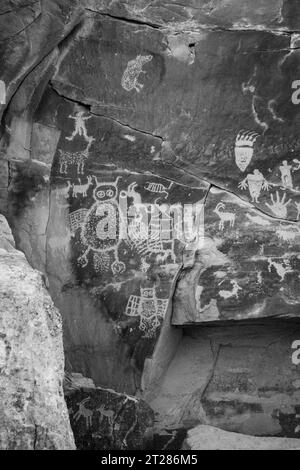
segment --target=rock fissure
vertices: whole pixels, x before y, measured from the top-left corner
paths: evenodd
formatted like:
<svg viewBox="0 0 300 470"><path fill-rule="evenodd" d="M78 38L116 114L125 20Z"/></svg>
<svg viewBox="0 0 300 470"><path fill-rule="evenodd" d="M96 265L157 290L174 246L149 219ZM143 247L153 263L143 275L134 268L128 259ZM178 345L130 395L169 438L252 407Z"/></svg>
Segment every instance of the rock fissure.
<svg viewBox="0 0 300 470"><path fill-rule="evenodd" d="M105 115L98 113L97 113L92 110L93 104L89 104L83 101L79 101L74 99L59 92L53 83L50 80L49 84L55 93L56 93L64 99L70 102L75 103L83 107L92 115L96 117L99 117L110 120L119 124L123 127L127 128L133 131L159 139L160 141L164 141L164 138L156 134L137 128L134 127L126 123L120 121L110 116Z"/></svg>
<svg viewBox="0 0 300 470"><path fill-rule="evenodd" d="M146 26L150 28L156 29L160 29L161 25L160 24L156 24L149 22L140 20L136 18L129 18L118 16L113 15L108 13L106 13L91 9L92 8L85 7L85 10L94 13L101 16L105 18L106 17L115 20L124 22L128 24Z"/></svg>

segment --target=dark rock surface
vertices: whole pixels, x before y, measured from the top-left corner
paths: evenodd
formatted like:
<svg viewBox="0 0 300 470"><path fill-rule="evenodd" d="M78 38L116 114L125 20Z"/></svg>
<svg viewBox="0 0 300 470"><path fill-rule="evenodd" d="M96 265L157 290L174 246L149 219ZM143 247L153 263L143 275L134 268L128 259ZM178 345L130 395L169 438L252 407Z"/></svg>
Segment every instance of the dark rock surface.
<svg viewBox="0 0 300 470"><path fill-rule="evenodd" d="M132 396L119 394L111 390L107 390L96 387L78 380L72 385L73 380L71 375L65 390L66 398L77 449L82 450L141 450L152 444L154 413L146 403Z"/></svg>
<svg viewBox="0 0 300 470"><path fill-rule="evenodd" d="M47 0L33 1L23 0L16 2L4 1L0 17L1 33L1 45L0 49L1 65L0 79L4 84L6 92L6 99L1 101L0 106L1 116L3 110L28 73L36 67L44 57L50 53L70 32L79 21L82 11L80 6L80 2L68 0Z"/></svg>
<svg viewBox="0 0 300 470"><path fill-rule="evenodd" d="M238 30L257 30L268 29L282 31L299 30L299 20L300 10L297 0L273 0L271 6L269 0L253 0L250 7L249 3L245 0L216 1L212 0L187 0L181 3L176 0L150 2L146 0L140 0L133 2L129 0L118 0L111 2L92 0L87 0L87 8L100 13L113 15L119 18L134 20L149 24L154 27L168 27L177 30L189 30L193 29L218 28Z"/></svg>
<svg viewBox="0 0 300 470"><path fill-rule="evenodd" d="M188 45L180 44L174 46L175 50L169 44L169 31L149 27L91 14L76 42L63 57L52 84L58 92L70 98L88 104L93 113L100 114L160 137L164 144L161 155L161 161L236 194L270 215L285 219L297 220L299 197L299 154L298 136L299 106L291 101L295 93L293 86L298 79L299 56L297 35L283 34L273 34L268 31L202 31L190 40L194 47L191 51ZM279 204L285 194L286 203L291 199L285 210L281 210L276 197L279 192ZM97 40L99 53L95 56L93 46ZM188 54L184 52L184 46L190 50ZM101 87L97 86L101 74Z"/></svg>
<svg viewBox="0 0 300 470"><path fill-rule="evenodd" d="M228 432L210 426L200 425L190 431L186 440L183 446L184 450L300 450L300 439L275 438L273 437L251 437L246 435Z"/></svg>
<svg viewBox="0 0 300 470"><path fill-rule="evenodd" d="M300 332L300 324L293 321L268 321L246 325L241 324L203 327L186 329L183 338L171 363L160 385L148 400L157 415L158 433L162 429L188 429L199 424L211 425L230 431L251 435L299 437L300 433L299 410L299 388L300 384L299 353L295 348Z"/></svg>
<svg viewBox="0 0 300 470"><path fill-rule="evenodd" d="M236 366L255 376L262 341L281 343L275 353L281 365L290 360L290 342L296 339L297 326L281 328L288 333L282 343L270 317L299 318L299 286L300 150L299 144L300 74L300 7L295 0L268 0L192 1L95 1L44 0L34 1L2 2L0 9L1 42L0 103L2 126L0 177L0 208L7 216L18 245L32 265L44 273L53 300L63 316L66 369L92 378L97 387L112 388L123 394L140 393L150 401L174 354L185 349L181 328L193 324L195 338L202 323L215 322L233 347L220 352L221 369L214 370L214 381L239 356L244 349L250 357L253 348L256 361ZM284 425L272 427L277 411L285 424L293 421L300 398L285 385L279 391L266 373L267 405L262 405L259 384L248 400L230 374L216 384L212 380L201 400L194 389L196 404L187 423L198 423L204 408L210 422L242 430L241 421L250 419L253 432L260 429L251 412L262 408L265 433L291 434ZM160 428L155 435L165 432L163 447L183 439L187 426L179 419L168 421L170 400L161 391ZM240 345L235 332L222 329L226 322L242 320L262 322L253 335L252 344ZM88 440L83 418L73 423L80 435L80 446L122 445ZM117 408L120 402L92 395L76 395L76 404L89 397L87 408L100 407L100 400ZM226 396L224 407L218 386L224 382L227 391L241 398ZM280 365L279 380L290 380L289 373L297 375L295 368L288 372ZM283 413L279 404L281 393L293 409ZM209 357L209 339L197 342ZM267 355L265 370L276 366L274 358ZM198 237L189 237L192 228ZM186 412L181 402L178 410ZM188 359L183 368L189 370Z"/></svg>
<svg viewBox="0 0 300 470"><path fill-rule="evenodd" d="M279 221L260 212L233 194L214 188L210 191L205 203L204 226L205 233L203 243L195 264L181 273L174 298L172 324L177 325L210 321L252 319L263 317L290 317L298 315L300 298L299 283L299 270L300 224L295 222Z"/></svg>

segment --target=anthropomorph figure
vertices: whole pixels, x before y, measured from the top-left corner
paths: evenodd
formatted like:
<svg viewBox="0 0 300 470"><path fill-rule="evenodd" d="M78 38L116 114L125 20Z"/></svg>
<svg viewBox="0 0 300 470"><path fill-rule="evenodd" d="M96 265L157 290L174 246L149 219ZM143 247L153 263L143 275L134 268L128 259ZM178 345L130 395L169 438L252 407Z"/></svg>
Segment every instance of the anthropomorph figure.
<svg viewBox="0 0 300 470"><path fill-rule="evenodd" d="M252 200L252 202L259 203L258 198L260 195L262 189L268 191L270 185L264 177L262 173L257 169L255 169L253 173L254 174L248 174L246 178L242 181L239 183L238 187L243 190L246 190L247 186L248 187Z"/></svg>
<svg viewBox="0 0 300 470"><path fill-rule="evenodd" d="M279 168L279 169L281 173L281 179L282 183L285 188L289 188L293 189L293 183L291 173L293 167L291 166L293 165L288 165L287 161L285 160Z"/></svg>
<svg viewBox="0 0 300 470"><path fill-rule="evenodd" d="M254 144L259 135L254 132L240 132L237 137L235 143L235 160L237 165L243 173L251 161L253 155L254 149Z"/></svg>
<svg viewBox="0 0 300 470"><path fill-rule="evenodd" d="M82 136L84 137L86 141L90 142L93 138L87 135L86 122L86 121L92 117L93 116L84 116L85 112L84 110L76 112L74 116L70 115L69 118L75 120L75 128L71 136L67 137L66 136L66 140L72 141L75 137L77 135Z"/></svg>

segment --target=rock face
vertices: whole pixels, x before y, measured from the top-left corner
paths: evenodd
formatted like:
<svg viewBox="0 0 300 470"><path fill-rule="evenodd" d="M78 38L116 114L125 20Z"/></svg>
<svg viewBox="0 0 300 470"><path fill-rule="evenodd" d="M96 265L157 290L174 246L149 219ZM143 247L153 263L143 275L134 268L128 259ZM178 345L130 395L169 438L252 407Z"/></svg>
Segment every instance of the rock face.
<svg viewBox="0 0 300 470"><path fill-rule="evenodd" d="M212 188L206 200L204 214L204 236L201 250L193 266L182 271L174 298L172 324L179 325L227 320L252 319L264 317L296 317L299 312L300 301L299 278L299 259L300 237L299 224L276 219L259 212L236 196L219 189Z"/></svg>
<svg viewBox="0 0 300 470"><path fill-rule="evenodd" d="M62 326L60 314L53 304L45 288L41 273L34 270L29 266L23 253L15 249L12 236L5 219L1 215L0 222L0 301L1 305L0 324L0 384L1 396L0 413L1 417L0 432L0 449L5 450L13 450L74 449L75 447L62 388L64 369L64 358L62 340Z"/></svg>
<svg viewBox="0 0 300 470"><path fill-rule="evenodd" d="M246 435L228 432L209 426L201 425L190 431L183 447L184 450L300 450L300 439L272 438L251 437Z"/></svg>
<svg viewBox="0 0 300 470"><path fill-rule="evenodd" d="M299 397L300 375L298 354L300 329L299 323L289 321L269 320L261 323L231 325L213 326L186 329L182 340L161 384L149 400L150 405L160 418L160 427L167 430L186 429L199 424L206 424L216 426L228 431L238 432L250 435L299 437L300 428L299 415Z"/></svg>
<svg viewBox="0 0 300 470"><path fill-rule="evenodd" d="M0 17L1 23L12 17L12 32L3 27L6 43L1 50L5 73L0 79L0 103L3 116L0 175L0 209L6 214L18 245L33 265L47 276L51 297L63 316L66 369L93 379L97 388L112 388L123 395L140 393L159 413L162 428L168 437L184 436L185 428L205 420L242 432L245 420L254 433L293 435L298 424L285 416L296 415L300 401L296 387L290 394L290 381L297 383L297 365L290 362L291 343L297 341L299 312L300 174L299 112L300 100L300 7L295 0L256 0L250 3L244 0L163 2L117 0L113 2L53 0L37 2L17 2L13 9L7 1ZM179 380L179 398L168 388L169 372L177 368L176 361L181 361L184 377L190 362L179 355L185 352L191 363L202 348L215 377L202 389L210 375L206 368L200 372L201 386L195 376L190 376L192 403ZM278 361L278 383L267 373L268 381L261 386L257 370L264 341L271 346L275 340ZM212 321L222 329L214 331L233 347L221 349L215 358L202 327ZM232 322L247 321L252 340L247 344L247 328L240 339L238 324L227 331ZM275 359L267 354L266 362L259 366L267 371L277 367ZM181 415L170 416L169 404L177 401ZM291 407L288 412L282 411L280 399L282 393ZM280 422L282 413L295 430ZM194 404L189 412L180 399ZM243 363L241 350L248 353ZM229 370L223 380L222 370ZM195 364L194 375L200 374Z"/></svg>
<svg viewBox="0 0 300 470"><path fill-rule="evenodd" d="M68 385L65 389L65 393L76 444L78 450L140 450L152 445L154 414L148 405L143 401L131 396L119 394L111 390L107 390L96 387L92 384L82 380L78 379L78 374L71 374Z"/></svg>
<svg viewBox="0 0 300 470"><path fill-rule="evenodd" d="M81 9L78 1L66 0L19 0L12 2L9 0L4 0L1 5L0 16L1 14L1 48L0 53L2 66L1 71L0 103L1 117L3 111L13 95L18 89L24 79L64 38L69 33L80 20Z"/></svg>

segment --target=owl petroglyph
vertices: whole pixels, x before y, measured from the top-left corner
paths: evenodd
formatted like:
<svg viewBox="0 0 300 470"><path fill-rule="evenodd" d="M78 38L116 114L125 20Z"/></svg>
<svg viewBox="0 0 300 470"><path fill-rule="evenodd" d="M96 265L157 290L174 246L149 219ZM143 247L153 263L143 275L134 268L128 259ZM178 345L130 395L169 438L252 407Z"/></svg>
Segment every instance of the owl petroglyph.
<svg viewBox="0 0 300 470"><path fill-rule="evenodd" d="M78 260L79 264L83 267L87 266L89 253L110 253L114 256L114 261L111 266L112 274L117 274L123 272L126 268L124 263L119 261L118 256L118 248L120 241L118 199L117 201L118 191L117 185L119 177L112 183L106 182L100 183L99 183L95 176L96 186L93 192L93 196L95 201L89 210L86 215L85 220L81 233L81 240L85 250Z"/></svg>
<svg viewBox="0 0 300 470"><path fill-rule="evenodd" d="M160 320L164 319L168 304L168 299L163 299L157 298L156 294L155 287L150 287L144 288L140 287L140 296L132 295L130 297L126 309L125 314L129 316L139 316L140 318L139 329L144 332L146 337L150 337L154 336L156 330L160 325Z"/></svg>

